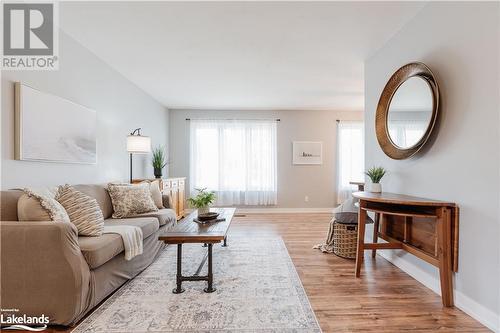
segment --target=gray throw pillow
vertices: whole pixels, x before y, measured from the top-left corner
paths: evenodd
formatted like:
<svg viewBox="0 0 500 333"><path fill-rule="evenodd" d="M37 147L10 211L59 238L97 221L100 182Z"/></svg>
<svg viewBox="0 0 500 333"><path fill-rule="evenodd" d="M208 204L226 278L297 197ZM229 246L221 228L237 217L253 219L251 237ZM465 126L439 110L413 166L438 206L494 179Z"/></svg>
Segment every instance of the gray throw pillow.
<svg viewBox="0 0 500 333"><path fill-rule="evenodd" d="M354 204L358 201L354 198L350 198L337 207L333 210L334 216L335 221L342 224L358 224L358 212L359 208ZM368 217L365 223L373 223L372 218Z"/></svg>

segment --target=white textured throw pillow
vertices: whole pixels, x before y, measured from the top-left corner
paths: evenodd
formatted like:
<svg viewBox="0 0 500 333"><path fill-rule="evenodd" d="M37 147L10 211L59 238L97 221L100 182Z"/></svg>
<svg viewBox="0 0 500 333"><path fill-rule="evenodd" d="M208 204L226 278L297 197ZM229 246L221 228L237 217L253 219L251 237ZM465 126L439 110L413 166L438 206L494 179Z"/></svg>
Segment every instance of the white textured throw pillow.
<svg viewBox="0 0 500 333"><path fill-rule="evenodd" d="M102 235L104 224L104 220L102 212L97 200L75 189L69 185L62 186L59 186L56 196L56 200L64 207L69 216L70 221L77 227L78 234L84 236L98 236Z"/></svg>
<svg viewBox="0 0 500 333"><path fill-rule="evenodd" d="M121 184L108 184L108 191L111 198L114 211L112 217L115 218L120 218L131 217L143 213L159 211L152 198L150 190L150 185L146 183L142 183L137 185Z"/></svg>
<svg viewBox="0 0 500 333"><path fill-rule="evenodd" d="M149 184L150 188L151 196L154 202L158 209L162 209L164 208L163 203L163 199L162 194L160 188L160 182L159 180L155 180L151 181L147 180L143 182L140 183L145 183Z"/></svg>
<svg viewBox="0 0 500 333"><path fill-rule="evenodd" d="M23 189L24 193L18 202L18 217L19 221L36 221L47 220L44 216L48 216L48 221L63 222L70 223L70 218L62 205L53 198L47 195L36 192L28 188ZM42 212L45 211L47 215Z"/></svg>

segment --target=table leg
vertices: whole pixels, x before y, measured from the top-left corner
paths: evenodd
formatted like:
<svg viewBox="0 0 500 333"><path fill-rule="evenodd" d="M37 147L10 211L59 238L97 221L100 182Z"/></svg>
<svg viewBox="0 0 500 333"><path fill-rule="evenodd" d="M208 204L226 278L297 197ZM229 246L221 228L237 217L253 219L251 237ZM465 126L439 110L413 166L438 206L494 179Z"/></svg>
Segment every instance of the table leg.
<svg viewBox="0 0 500 333"><path fill-rule="evenodd" d="M228 246L227 243L227 236L224 237L222 248L223 247L227 247Z"/></svg>
<svg viewBox="0 0 500 333"><path fill-rule="evenodd" d="M363 210L364 204L362 200L360 200L360 205L358 215L358 235L357 250L356 259L355 276L359 278L362 263L364 255L364 243L365 227L367 212Z"/></svg>
<svg viewBox="0 0 500 333"><path fill-rule="evenodd" d="M177 268L176 283L176 287L177 288L173 289L173 293L176 294L182 293L186 290L182 288L182 244L177 244Z"/></svg>
<svg viewBox="0 0 500 333"><path fill-rule="evenodd" d="M203 290L207 293L211 293L217 290L215 289L217 288L213 288L213 277L212 264L213 266L212 259L212 251L213 245L214 244L210 243L208 245L208 273L207 278L208 276L207 284L207 288L206 288Z"/></svg>
<svg viewBox="0 0 500 333"><path fill-rule="evenodd" d="M378 234L380 218L381 214L379 213L375 213L374 227L373 232L373 243L377 243L378 241ZM372 252L372 258L375 258L376 256L376 249L373 249Z"/></svg>
<svg viewBox="0 0 500 333"><path fill-rule="evenodd" d="M441 291L442 302L445 307L451 307L454 305L453 298L452 273L451 256L451 212L449 208L440 208L438 211L437 225L438 245L438 251L439 267Z"/></svg>

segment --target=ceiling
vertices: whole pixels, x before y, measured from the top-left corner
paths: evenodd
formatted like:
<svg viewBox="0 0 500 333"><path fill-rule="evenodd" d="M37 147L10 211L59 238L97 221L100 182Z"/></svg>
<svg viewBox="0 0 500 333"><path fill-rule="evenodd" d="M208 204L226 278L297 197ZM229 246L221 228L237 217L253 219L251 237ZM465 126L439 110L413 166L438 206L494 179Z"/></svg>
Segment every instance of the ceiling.
<svg viewBox="0 0 500 333"><path fill-rule="evenodd" d="M169 108L241 110L363 110L364 81L363 62L389 39L426 4L420 2L182 2L60 2L60 27L68 34L142 89Z"/></svg>

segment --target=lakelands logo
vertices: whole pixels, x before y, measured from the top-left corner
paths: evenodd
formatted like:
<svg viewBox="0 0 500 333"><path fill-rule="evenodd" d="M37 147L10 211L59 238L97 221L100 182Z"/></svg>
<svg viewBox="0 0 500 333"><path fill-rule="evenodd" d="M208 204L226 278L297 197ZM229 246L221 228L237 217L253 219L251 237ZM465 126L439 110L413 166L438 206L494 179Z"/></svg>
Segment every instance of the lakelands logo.
<svg viewBox="0 0 500 333"><path fill-rule="evenodd" d="M53 70L58 69L58 48L57 3L3 3L3 36L2 69L19 70Z"/></svg>
<svg viewBox="0 0 500 333"><path fill-rule="evenodd" d="M42 331L46 329L49 322L49 318L43 314L39 316L18 315L19 309L1 309L0 318L1 330L15 330Z"/></svg>

